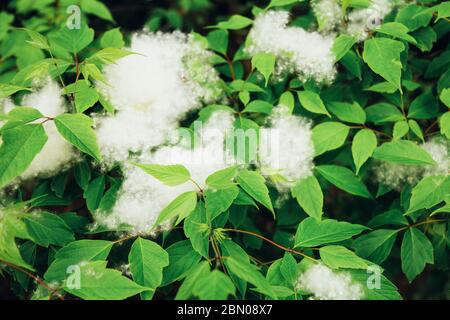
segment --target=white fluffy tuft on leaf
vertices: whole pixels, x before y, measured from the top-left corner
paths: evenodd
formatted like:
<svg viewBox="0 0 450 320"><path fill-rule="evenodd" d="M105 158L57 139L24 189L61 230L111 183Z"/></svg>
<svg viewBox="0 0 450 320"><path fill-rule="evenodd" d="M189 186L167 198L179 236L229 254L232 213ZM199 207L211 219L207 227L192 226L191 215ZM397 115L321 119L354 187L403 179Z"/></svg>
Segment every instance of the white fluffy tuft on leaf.
<svg viewBox="0 0 450 320"><path fill-rule="evenodd" d="M75 161L79 159L79 155L69 142L64 139L57 130L54 121L48 121L43 124L48 139L40 153L35 157L30 165L22 175L18 179L26 180L38 177L49 177L61 171L69 168ZM67 111L64 99L61 95L61 89L56 82L49 80L45 86L33 93L26 95L22 102L22 106L32 107L40 111L45 116L53 118ZM14 106L12 103L5 105L5 112L9 112Z"/></svg>
<svg viewBox="0 0 450 320"><path fill-rule="evenodd" d="M391 12L394 6L393 1L387 0L372 0L371 4L368 8L362 9L358 9L351 11L348 15L348 20L347 33L356 37L359 41L363 41L369 36L369 31L380 25L385 17L387 15Z"/></svg>
<svg viewBox="0 0 450 320"><path fill-rule="evenodd" d="M267 176L280 175L284 178L283 181L279 181L275 184L279 191L286 191L298 181L313 175L314 162L314 147L312 141L311 122L302 117L289 114L288 107L280 106L275 109L273 114L269 119L270 128L261 128L260 132L259 151L259 163L262 174Z"/></svg>
<svg viewBox="0 0 450 320"><path fill-rule="evenodd" d="M405 165L386 162L380 162L375 166L374 171L376 179L378 182L395 190L401 191L405 184L414 185L418 183L422 178L435 175L446 174L450 171L450 143L445 138L438 138L426 142L421 145L422 148L429 153L432 158L436 163L436 165L418 166L420 165Z"/></svg>
<svg viewBox="0 0 450 320"><path fill-rule="evenodd" d="M314 264L308 268L305 272L300 275L296 286L300 289L313 294L313 299L322 300L361 300L364 294L362 286L358 283L354 283L350 275L343 272L336 272L322 264Z"/></svg>
<svg viewBox="0 0 450 320"><path fill-rule="evenodd" d="M96 213L97 222L113 229L122 224L127 224L132 227L134 233L150 233L160 213L171 201L184 192L197 190L196 186L190 181L178 186L168 186L144 172L143 170L127 163L123 169L125 178L113 209L110 214ZM167 165L180 164L185 166L191 174L191 178L203 187L206 179L209 175L228 166L229 155L225 145L225 135L227 130L232 130L234 119L233 114L226 112L216 112L207 122L203 128L203 135L200 143L191 149L180 144L173 146L166 146L160 148L150 155L143 155L134 161L138 163ZM165 229L171 226L169 222L157 227Z"/></svg>
<svg viewBox="0 0 450 320"><path fill-rule="evenodd" d="M176 129L178 123L187 113L200 107L203 102L207 103L216 100L221 94L218 75L211 63L211 54L200 41L194 39L194 35L188 35L178 32L168 34L158 33L133 34L129 50L136 53L120 59L116 64L105 67L105 77L110 86L99 84L100 89L118 112L113 116L97 117L96 121L98 142L102 153L107 161L124 161L128 156L129 152L147 151L163 143L171 132Z"/></svg>
<svg viewBox="0 0 450 320"><path fill-rule="evenodd" d="M289 13L286 11L268 11L257 16L249 35L249 43L246 50L251 56L261 52L271 53L275 55L277 60L275 76L281 76L285 74L292 73L298 74L299 79L303 80L307 80L311 79L317 82L332 82L336 74L336 70L334 65L335 59L332 49L334 36L324 36L317 32L308 32L299 27L291 27L287 26L289 22Z"/></svg>

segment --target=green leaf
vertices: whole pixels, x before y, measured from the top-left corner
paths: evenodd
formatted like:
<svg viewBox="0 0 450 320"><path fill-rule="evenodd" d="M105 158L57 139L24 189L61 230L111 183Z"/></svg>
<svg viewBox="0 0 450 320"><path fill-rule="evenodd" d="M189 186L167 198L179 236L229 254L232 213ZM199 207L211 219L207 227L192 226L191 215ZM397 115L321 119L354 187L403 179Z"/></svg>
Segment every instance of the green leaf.
<svg viewBox="0 0 450 320"><path fill-rule="evenodd" d="M100 44L102 48L115 48L119 49L123 47L125 44L124 42L122 33L121 33L119 28L115 28L107 31L103 34L100 40Z"/></svg>
<svg viewBox="0 0 450 320"><path fill-rule="evenodd" d="M63 219L56 215L46 212L40 212L38 213L33 213L25 216L24 221L28 231L34 242L44 247L48 247L50 244L54 245L63 246L70 242L75 240L73 232Z"/></svg>
<svg viewBox="0 0 450 320"><path fill-rule="evenodd" d="M301 0L271 0L271 1L268 6L267 6L265 10L267 10L271 8L280 6L284 6L292 4L303 1Z"/></svg>
<svg viewBox="0 0 450 320"><path fill-rule="evenodd" d="M342 246L335 245L331 245L320 248L320 255L322 262L328 266L333 269L345 268L356 269L365 269L369 266L365 260L359 257L353 252L346 248Z"/></svg>
<svg viewBox="0 0 450 320"><path fill-rule="evenodd" d="M375 84L364 90L371 91L381 93L393 93L397 91L397 88L392 83L385 81L383 81Z"/></svg>
<svg viewBox="0 0 450 320"><path fill-rule="evenodd" d="M97 210L99 206L104 193L105 185L105 176L101 175L93 180L88 186L84 192L83 196L86 200L86 204L90 212L93 213Z"/></svg>
<svg viewBox="0 0 450 320"><path fill-rule="evenodd" d="M50 40L71 53L74 54L79 52L89 45L94 39L94 29L90 28L85 24L81 24L81 27L79 28L70 29L64 24L62 28L57 32L50 37Z"/></svg>
<svg viewBox="0 0 450 320"><path fill-rule="evenodd" d="M429 164L434 165L435 163L431 156L423 149L419 146L413 142L405 140L399 140L395 141L389 142L384 143L376 149L373 154L373 158L380 160L403 164L408 165L424 165Z"/></svg>
<svg viewBox="0 0 450 320"><path fill-rule="evenodd" d="M118 60L129 55L134 54L133 52L127 50L115 48L104 48L94 54L85 60L88 61L98 61L104 64L114 64Z"/></svg>
<svg viewBox="0 0 450 320"><path fill-rule="evenodd" d="M257 172L247 170L243 170L237 177L237 181L244 191L246 192L253 198L262 204L267 208L275 215L270 197L269 196L269 192L265 184L265 180L263 176L262 176Z"/></svg>
<svg viewBox="0 0 450 320"><path fill-rule="evenodd" d="M417 46L422 52L426 52L431 51L435 42L437 41L437 35L433 28L429 26L425 27L418 30L417 30L412 33L413 36L417 42Z"/></svg>
<svg viewBox="0 0 450 320"><path fill-rule="evenodd" d="M372 197L370 193L366 187L350 169L341 166L333 165L322 165L316 167L316 170L328 181L340 189L345 191L351 194L371 199Z"/></svg>
<svg viewBox="0 0 450 320"><path fill-rule="evenodd" d="M82 262L102 260L106 259L114 243L109 241L99 240L92 240L84 239L77 241L73 241L56 252L55 259L50 265L44 276L47 281L62 281L67 275L67 269L69 266L76 265Z"/></svg>
<svg viewBox="0 0 450 320"><path fill-rule="evenodd" d="M401 300L402 298L398 291L397 287L393 284L383 275L376 272L371 272L368 270L353 269L348 271L351 275L352 279L361 285L364 291L364 299L371 300ZM369 288L368 284L372 276L374 280L373 287ZM377 284L379 278L379 287Z"/></svg>
<svg viewBox="0 0 450 320"><path fill-rule="evenodd" d="M417 228L409 228L406 232L403 239L401 247L401 251L402 269L409 282L411 282L424 270L426 263L433 264L434 262L433 246L426 236Z"/></svg>
<svg viewBox="0 0 450 320"><path fill-rule="evenodd" d="M212 188L219 189L227 188L232 186L236 184L233 181L235 178L238 172L239 168L239 166L233 166L228 168L227 168L217 171L209 176L207 177L206 182L207 185Z"/></svg>
<svg viewBox="0 0 450 320"><path fill-rule="evenodd" d="M443 89L440 95L440 99L444 105L446 105L449 109L450 107L450 88Z"/></svg>
<svg viewBox="0 0 450 320"><path fill-rule="evenodd" d="M175 297L175 300L186 300L193 296L193 291L195 286L199 279L203 278L206 273L210 271L210 267L207 261L202 261L195 267L191 268L189 272L186 275L186 277L179 288Z"/></svg>
<svg viewBox="0 0 450 320"><path fill-rule="evenodd" d="M218 23L215 27L220 29L237 30L242 29L252 24L253 22L252 20L246 17L239 15L232 15L227 21L223 21Z"/></svg>
<svg viewBox="0 0 450 320"><path fill-rule="evenodd" d="M81 80L69 85L65 89L66 93L73 94L74 100L75 98L75 103L76 109L78 113L82 113L94 105L99 99L99 95L94 87L90 87L86 80ZM94 73L89 73L89 71L92 72L92 70L90 70L88 65L88 74L96 74ZM86 67L85 65L83 71L87 72L86 71Z"/></svg>
<svg viewBox="0 0 450 320"><path fill-rule="evenodd" d="M413 44L417 44L416 40L410 35L408 34L409 30L406 26L401 23L397 22L389 22L383 24L376 28L375 27L375 31L381 33L392 36L392 37L407 41Z"/></svg>
<svg viewBox="0 0 450 320"><path fill-rule="evenodd" d="M310 217L305 219L299 224L295 237L295 247L315 247L320 245L342 241L350 238L368 229L367 227L357 224L352 224L347 222L330 219L319 221Z"/></svg>
<svg viewBox="0 0 450 320"><path fill-rule="evenodd" d="M407 121L409 122L408 123L409 127L414 134L423 142L425 142L424 137L424 136L421 129L419 125L415 120L411 119Z"/></svg>
<svg viewBox="0 0 450 320"><path fill-rule="evenodd" d="M257 267L248 262L243 259L239 259L233 256L231 256L226 259L226 265L228 268L229 272L235 275L243 280L248 282L254 285L258 290L260 292L272 298L276 298L275 293L265 277L260 272Z"/></svg>
<svg viewBox="0 0 450 320"><path fill-rule="evenodd" d="M6 185L25 171L32 162L35 157L43 148L48 138L42 125L38 124L29 124L27 125L22 125L3 131L2 136L3 142L0 147L0 188Z"/></svg>
<svg viewBox="0 0 450 320"><path fill-rule="evenodd" d="M366 120L366 115L364 110L358 103L354 102L353 104L341 102L332 102L326 105L329 111L339 119L346 122L361 124L364 124Z"/></svg>
<svg viewBox="0 0 450 320"><path fill-rule="evenodd" d="M337 61L341 60L345 55L353 46L357 41L358 40L354 37L349 35L342 34L337 37L334 42L332 50L335 55Z"/></svg>
<svg viewBox="0 0 450 320"><path fill-rule="evenodd" d="M429 209L443 201L449 193L450 187L450 176L442 175L438 175L436 176L432 176L426 177L419 182L414 188L411 195L410 202L407 214L410 214L415 211L422 209Z"/></svg>
<svg viewBox="0 0 450 320"><path fill-rule="evenodd" d="M223 55L227 55L228 47L228 32L225 30L219 29L208 33L207 38L209 46L212 50L216 51L223 54Z"/></svg>
<svg viewBox="0 0 450 320"><path fill-rule="evenodd" d="M398 121L394 124L393 133L393 140L398 140L405 136L409 131L409 127L408 122L407 122L403 120L402 121Z"/></svg>
<svg viewBox="0 0 450 320"><path fill-rule="evenodd" d="M295 186L292 189L292 196L296 198L299 204L302 208L310 217L314 217L315 219L320 220L322 216L323 212L323 194L319 183L314 175L308 177L297 182Z"/></svg>
<svg viewBox="0 0 450 320"><path fill-rule="evenodd" d="M49 44L46 37L38 32L36 32L36 31L24 28L23 30L26 32L31 39L33 41L28 41L28 43L29 43L35 47L46 50L50 48Z"/></svg>
<svg viewBox="0 0 450 320"><path fill-rule="evenodd" d="M227 210L231 205L238 195L239 193L239 188L235 186L231 186L231 187L223 189L211 190L213 189L207 189L204 194L206 203L206 209L207 215L211 222L215 218L221 213Z"/></svg>
<svg viewBox="0 0 450 320"><path fill-rule="evenodd" d="M16 107L9 112L7 116L9 120L14 121L18 121L26 123L39 119L44 117L40 111L36 109L30 107L26 107L22 106L23 107Z"/></svg>
<svg viewBox="0 0 450 320"><path fill-rule="evenodd" d="M365 41L364 46L363 59L373 71L381 76L389 82L396 86L400 92L402 92L401 85L401 74L402 64L400 60L400 53L404 51L405 47L402 42L385 38L373 38Z"/></svg>
<svg viewBox="0 0 450 320"><path fill-rule="evenodd" d="M178 216L178 222L180 221L190 214L195 208L197 204L197 192L193 191L182 193L182 194L178 196L162 210L155 223L154 226L157 226L166 221Z"/></svg>
<svg viewBox="0 0 450 320"><path fill-rule="evenodd" d="M147 290L124 276L119 271L112 269L107 269L106 267L107 261L92 261L80 265L80 287L73 287L70 285L70 281L65 283L64 290L85 300L122 300Z"/></svg>
<svg viewBox="0 0 450 320"><path fill-rule="evenodd" d="M295 102L294 95L289 91L285 91L287 92L282 93L279 99L279 104L288 108L291 114L293 111L295 106Z"/></svg>
<svg viewBox="0 0 450 320"><path fill-rule="evenodd" d="M332 117L331 116L327 110L322 100L318 94L312 91L299 91L297 92L299 100L302 106L307 110L314 113L327 115L328 117Z"/></svg>
<svg viewBox="0 0 450 320"><path fill-rule="evenodd" d="M440 20L441 19L448 18L450 15L450 2L448 1L443 1L445 2L441 2L437 7L437 11L438 15L436 19L436 21Z"/></svg>
<svg viewBox="0 0 450 320"><path fill-rule="evenodd" d="M273 105L267 102L260 100L254 100L247 105L244 110L242 110L243 113L252 112L261 113L269 115L271 114L273 107Z"/></svg>
<svg viewBox="0 0 450 320"><path fill-rule="evenodd" d="M189 171L182 165L169 165L147 164L138 164L134 163L135 166L141 168L143 171L157 179L163 183L169 186L176 186L184 183L188 181L191 177Z"/></svg>
<svg viewBox="0 0 450 320"><path fill-rule="evenodd" d="M298 278L298 271L297 262L293 256L289 253L285 253L284 257L281 260L280 268L280 272L287 283L293 286L297 282Z"/></svg>
<svg viewBox="0 0 450 320"><path fill-rule="evenodd" d="M169 263L169 256L167 252L157 244L155 242L138 237L134 242L131 248L129 255L130 270L131 270L134 281L140 285L153 290L153 291L161 284L163 276L163 270ZM142 292L142 298L146 300L151 299L152 292Z"/></svg>
<svg viewBox="0 0 450 320"><path fill-rule="evenodd" d="M214 269L211 273L208 269L208 273L203 275L199 277L193 288L193 294L198 297L202 300L226 300L229 295L235 296L236 289L231 279L222 272Z"/></svg>
<svg viewBox="0 0 450 320"><path fill-rule="evenodd" d="M259 71L264 77L265 79L265 85L267 86L269 79L270 75L273 73L275 66L276 58L274 54L265 52L259 52L253 56L251 61L252 65L252 67Z"/></svg>
<svg viewBox="0 0 450 320"><path fill-rule="evenodd" d="M97 102L100 98L100 94L93 88L90 87L86 90L89 92L85 93L78 92L75 95L76 104L78 100L86 100L90 102L86 104L85 102L86 106L80 105L80 101L76 107L78 112L82 112L90 107ZM104 83L104 84L108 85L105 77L98 67L92 63L85 63L81 65L80 70L86 80L90 78ZM77 97L78 94L78 99Z"/></svg>
<svg viewBox="0 0 450 320"><path fill-rule="evenodd" d="M104 20L110 21L113 22L114 20L107 6L100 1L94 0L82 0L81 3L81 9L82 11L87 13L92 14Z"/></svg>
<svg viewBox="0 0 450 320"><path fill-rule="evenodd" d="M183 228L186 236L190 239L193 249L204 257L208 259L209 257L209 248L210 246L209 237L211 230L211 219L206 215L206 211L205 204L201 201L199 201L194 211L185 219Z"/></svg>
<svg viewBox="0 0 450 320"><path fill-rule="evenodd" d="M394 122L401 121L405 118L401 112L398 108L391 104L382 102L383 103L378 103L371 106L365 109L367 116L367 120L376 124L380 124L388 122Z"/></svg>
<svg viewBox="0 0 450 320"><path fill-rule="evenodd" d="M356 169L356 174L358 174L361 167L372 155L377 146L377 138L375 134L372 130L368 129L362 129L356 133L353 139L352 146L352 154Z"/></svg>
<svg viewBox="0 0 450 320"><path fill-rule="evenodd" d="M196 252L193 248L189 240L182 240L184 241L179 241L173 244L166 250L169 255L169 264L163 271L163 279L162 286L169 284L182 278L191 270L191 268L197 265L201 258L201 255Z"/></svg>
<svg viewBox="0 0 450 320"><path fill-rule="evenodd" d="M450 139L450 111L448 111L441 116L440 121L440 128L441 134L447 137L447 139Z"/></svg>
<svg viewBox="0 0 450 320"><path fill-rule="evenodd" d="M63 114L58 116L54 119L56 127L62 136L69 142L81 151L88 154L100 162L101 157L94 130L92 129L93 121L91 118L83 114Z"/></svg>
<svg viewBox="0 0 450 320"><path fill-rule="evenodd" d="M402 8L398 13L396 17L395 21L403 24L411 31L413 31L423 27L427 26L430 21L432 17L432 11L425 7L414 4L411 4L407 6Z"/></svg>
<svg viewBox="0 0 450 320"><path fill-rule="evenodd" d="M353 243L353 247L357 255L367 259L377 264L380 264L386 260L390 253L395 242L398 231L399 230L380 229L359 237Z"/></svg>
<svg viewBox="0 0 450 320"><path fill-rule="evenodd" d="M0 99L2 99L8 97L16 92L24 90L31 91L31 89L25 87L9 84L4 83L0 83Z"/></svg>
<svg viewBox="0 0 450 320"><path fill-rule="evenodd" d="M325 122L315 126L312 131L312 138L315 149L315 155L317 156L322 154L328 151L337 149L343 145L348 135L350 128L342 123L336 122Z"/></svg>
<svg viewBox="0 0 450 320"><path fill-rule="evenodd" d="M408 112L408 117L418 119L430 119L436 117L438 113L439 107L438 100L429 92L424 92L412 101L409 107Z"/></svg>

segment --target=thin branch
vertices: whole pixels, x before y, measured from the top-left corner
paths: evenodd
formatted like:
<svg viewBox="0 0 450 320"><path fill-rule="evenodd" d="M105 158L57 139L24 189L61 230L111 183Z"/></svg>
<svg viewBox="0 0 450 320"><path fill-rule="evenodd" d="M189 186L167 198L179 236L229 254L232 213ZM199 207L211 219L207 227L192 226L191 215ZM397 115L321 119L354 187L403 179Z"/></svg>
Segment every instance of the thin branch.
<svg viewBox="0 0 450 320"><path fill-rule="evenodd" d="M244 230L225 228L227 229L223 229L223 231L228 232L234 232L246 234L254 236L259 238L281 249L285 251L303 256L303 257L314 261L317 262L317 260L307 255L302 252L292 249L283 246L263 236L259 235L259 234Z"/></svg>
<svg viewBox="0 0 450 320"><path fill-rule="evenodd" d="M0 260L0 263L4 264L23 273L34 280L40 285L45 288L49 291L51 296L55 295L56 296L61 300L65 300L63 296L57 292L57 289L53 289L38 277L33 274L25 269L22 268L18 266L3 260Z"/></svg>

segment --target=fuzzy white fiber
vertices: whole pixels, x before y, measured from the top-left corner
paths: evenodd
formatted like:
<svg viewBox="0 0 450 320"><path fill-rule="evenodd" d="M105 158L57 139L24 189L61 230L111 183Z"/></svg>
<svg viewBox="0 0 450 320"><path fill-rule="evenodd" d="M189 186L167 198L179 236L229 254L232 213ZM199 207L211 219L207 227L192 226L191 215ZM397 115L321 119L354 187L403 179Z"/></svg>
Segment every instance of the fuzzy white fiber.
<svg viewBox="0 0 450 320"><path fill-rule="evenodd" d="M312 141L311 122L304 118L299 116L291 115L286 107L278 106L274 111L273 115L268 119L270 127L261 128L260 132L259 149L259 164L263 175L279 174L287 180L276 184L279 191L284 191L288 188L293 186L297 181L308 177L313 174L314 162L314 147Z"/></svg>
<svg viewBox="0 0 450 320"><path fill-rule="evenodd" d="M354 283L350 275L343 272L336 272L322 264L314 264L308 268L305 272L301 274L298 280L297 287L302 290L306 291L313 294L313 298L319 300L361 300L363 297L363 289L361 285L357 283Z"/></svg>
<svg viewBox="0 0 450 320"><path fill-rule="evenodd" d="M391 188L398 191L401 191L405 184L415 185L424 177L443 174L448 174L450 171L450 142L444 138L438 138L425 142L420 146L426 151L427 151L436 163L436 165L419 166L415 165L404 165L387 162L380 162L375 165L374 170L375 177L378 182Z"/></svg>
<svg viewBox="0 0 450 320"><path fill-rule="evenodd" d="M101 213L96 214L98 223L113 229L122 224L129 224L135 233L149 233L161 211L173 200L179 195L185 192L197 190L196 186L190 181L178 186L167 186L138 168L130 164L126 164L123 169L125 178L114 207L111 213ZM192 179L203 187L206 179L210 174L229 166L229 155L225 145L225 139L226 131L232 129L234 118L230 113L222 112L216 112L203 127L201 140L192 148L180 144L173 146L163 146L151 154L142 155L133 161L138 163L167 165L176 164L184 165L190 171Z"/></svg>
<svg viewBox="0 0 450 320"><path fill-rule="evenodd" d="M110 86L98 84L101 90L117 110L116 114L111 116L99 116L96 120L98 142L102 153L108 162L122 161L128 158L129 154L150 150L164 142L170 133L177 129L178 123L187 113L200 107L202 102L209 102L217 99L221 93L218 75L210 61L211 53L207 51L200 41L195 40L193 36L184 34L180 32L168 33L141 33L133 35L129 50L136 53L120 59L116 64L108 66L105 70L105 77Z"/></svg>
<svg viewBox="0 0 450 320"><path fill-rule="evenodd" d="M332 50L334 36L324 36L317 32L309 32L299 27L293 27L287 26L289 22L289 13L286 11L268 11L257 16L249 35L249 43L246 49L251 56L261 52L273 53L277 59L275 75L281 76L288 73L296 73L301 80L311 79L319 82L330 82L334 79L336 72L334 64L335 60Z"/></svg>
<svg viewBox="0 0 450 320"><path fill-rule="evenodd" d="M312 2L312 7L313 11L319 22L319 30L325 32L329 32L336 28L343 20L343 15L341 7L339 3L335 0L319 0Z"/></svg>
<svg viewBox="0 0 450 320"><path fill-rule="evenodd" d="M362 9L357 9L350 12L348 16L348 20L347 33L348 33L354 36L360 41L365 40L368 36L368 32L381 24L386 15L388 15L392 10L394 6L394 1L388 0L372 0L371 4L368 8Z"/></svg>
<svg viewBox="0 0 450 320"><path fill-rule="evenodd" d="M40 153L35 157L30 165L24 173L20 175L19 180L26 180L38 177L47 177L55 174L60 171L70 167L78 158L78 154L69 142L64 139L57 130L54 121L48 121L43 124L48 139ZM61 95L61 89L56 82L49 80L45 86L34 92L25 96L22 102L23 106L33 107L41 112L44 116L53 118L67 111L64 99ZM9 112L15 106L10 102L4 104L4 109L5 113Z"/></svg>

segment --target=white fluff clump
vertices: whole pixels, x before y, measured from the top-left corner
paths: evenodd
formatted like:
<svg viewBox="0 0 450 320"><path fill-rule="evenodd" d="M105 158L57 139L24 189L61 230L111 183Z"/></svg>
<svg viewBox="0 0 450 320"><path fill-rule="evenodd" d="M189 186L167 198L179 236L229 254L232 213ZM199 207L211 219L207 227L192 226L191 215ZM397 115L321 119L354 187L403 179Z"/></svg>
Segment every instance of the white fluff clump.
<svg viewBox="0 0 450 320"><path fill-rule="evenodd" d="M312 2L312 8L314 13L317 18L319 23L319 27L320 31L328 32L331 31L341 24L343 20L343 15L341 7L336 0L320 0Z"/></svg>
<svg viewBox="0 0 450 320"><path fill-rule="evenodd" d="M254 55L263 52L275 54L277 60L275 76L281 76L285 74L292 73L298 74L299 79L304 80L312 79L318 82L332 82L336 74L336 70L334 65L335 59L332 49L334 38L333 36L324 36L317 32L309 32L299 27L290 27L286 25L289 23L289 13L286 11L267 11L269 12L259 14L256 18L249 34L249 43L246 50L250 55Z"/></svg>
<svg viewBox="0 0 450 320"><path fill-rule="evenodd" d="M99 116L96 120L98 142L102 153L108 162L123 161L132 153L147 151L163 143L171 132L177 128L178 123L187 113L200 107L202 102L210 102L218 98L221 93L218 75L211 63L211 54L200 41L194 39L194 35L187 35L180 32L168 33L142 33L133 35L129 50L135 53L121 59L116 64L105 67L105 77L110 86L99 84L100 89L111 103L118 110L114 116Z"/></svg>
<svg viewBox="0 0 450 320"><path fill-rule="evenodd" d="M184 192L197 190L196 186L190 181L177 186L168 186L144 172L143 170L127 163L123 168L124 176L124 181L118 194L117 200L111 213L97 213L96 218L98 223L112 229L122 224L126 224L132 227L134 233L150 233L160 213L171 201ZM201 141L192 148L180 144L173 146L165 146L160 148L153 153L142 155L133 161L138 163L167 165L178 164L184 165L189 171L193 180L203 187L206 179L210 174L229 166L229 155L225 143L226 131L232 129L234 118L232 114L225 112L216 112L208 121L203 128ZM166 228L170 226L170 222L158 227Z"/></svg>
<svg viewBox="0 0 450 320"><path fill-rule="evenodd" d="M54 121L46 121L43 126L48 137L48 139L40 153L35 157L30 165L23 174L20 175L19 179L26 180L38 177L47 177L53 175L62 170L67 169L79 158L77 153L70 143L65 140L57 130ZM41 88L37 91L25 96L22 102L22 106L32 107L40 111L44 116L52 118L67 111L64 99L61 95L61 89L56 82L49 80L46 85ZM5 112L9 112L14 106L11 102L5 106ZM40 122L43 120L37 120Z"/></svg>
<svg viewBox="0 0 450 320"><path fill-rule="evenodd" d="M305 272L300 275L297 284L297 288L313 294L313 299L324 300L361 300L364 294L362 286L358 283L354 283L350 275L343 272L334 272L333 270L322 264L314 264L308 268Z"/></svg>
<svg viewBox="0 0 450 320"><path fill-rule="evenodd" d="M439 139L439 138L424 143L421 147L430 154L430 155L437 164L433 166L425 166L424 176L428 176L444 174L445 175L450 173L450 142L443 138Z"/></svg>
<svg viewBox="0 0 450 320"><path fill-rule="evenodd" d="M387 0L372 0L371 5L367 8L362 9L358 9L351 11L348 15L348 20L347 33L356 37L360 41L364 40L369 36L369 31L380 25L385 17L387 15L391 12L394 6L393 1Z"/></svg>
<svg viewBox="0 0 450 320"><path fill-rule="evenodd" d="M420 145L423 149L429 153L432 158L436 163L435 165L420 166L416 165L405 165L388 162L379 162L375 165L374 170L375 177L378 182L395 190L401 191L405 184L414 185L416 184L425 177L436 175L447 174L450 172L450 143L445 138L439 138L431 140Z"/></svg>
<svg viewBox="0 0 450 320"><path fill-rule="evenodd" d="M288 108L283 106L279 106L274 111L274 113L268 120L270 127L260 128L259 151L259 164L263 175L270 176L275 174L283 177L282 181L277 181L276 186L279 191L284 191L293 186L296 182L312 175L314 166L314 148L312 140L311 122L302 117L290 114Z"/></svg>

